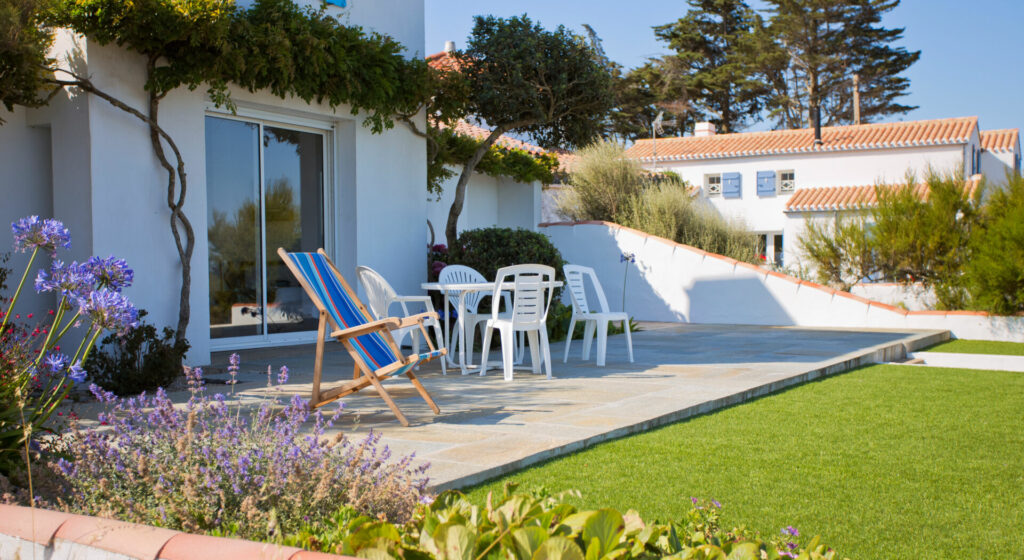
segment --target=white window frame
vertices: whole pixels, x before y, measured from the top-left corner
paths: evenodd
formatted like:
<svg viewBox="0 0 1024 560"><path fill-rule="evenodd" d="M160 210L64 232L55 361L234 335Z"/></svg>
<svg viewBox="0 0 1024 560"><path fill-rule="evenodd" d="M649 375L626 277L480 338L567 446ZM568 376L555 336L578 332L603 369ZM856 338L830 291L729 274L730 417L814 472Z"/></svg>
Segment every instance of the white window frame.
<svg viewBox="0 0 1024 560"><path fill-rule="evenodd" d="M787 169L785 170L778 170L776 173L778 183L777 186L777 192L782 193L790 193L795 191L796 184L795 175L795 171L792 169ZM792 178L787 180L782 179L782 176L787 173L792 174ZM787 181L790 185L786 185Z"/></svg>
<svg viewBox="0 0 1024 560"><path fill-rule="evenodd" d="M324 139L323 154L324 170L323 191L324 249L328 254L334 254L335 225L335 163L336 127L332 121L306 118L242 107L238 107L234 113L210 105L204 115L225 119L259 124L261 140L263 127L272 126L307 132L321 133ZM221 351L306 344L317 342L317 330L308 331L254 335L224 338L209 338L211 351ZM260 159L260 177L263 181L263 155ZM263 252L267 251L264 231L261 245ZM264 207L261 203L261 219L266 219L263 215ZM209 325L207 325L207 336L209 336Z"/></svg>
<svg viewBox="0 0 1024 560"><path fill-rule="evenodd" d="M704 174L704 187L705 191L708 196L720 196L722 193L722 174L720 173ZM710 179L717 178L717 187L712 187Z"/></svg>

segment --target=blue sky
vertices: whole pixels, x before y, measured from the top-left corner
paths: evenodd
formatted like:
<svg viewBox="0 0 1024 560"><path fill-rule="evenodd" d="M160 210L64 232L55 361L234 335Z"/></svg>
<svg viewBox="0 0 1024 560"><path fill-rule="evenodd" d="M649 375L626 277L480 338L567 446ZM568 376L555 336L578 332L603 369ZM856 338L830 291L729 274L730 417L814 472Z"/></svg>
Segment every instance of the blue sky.
<svg viewBox="0 0 1024 560"><path fill-rule="evenodd" d="M897 9L887 15L886 26L907 28L901 44L911 50L922 50L922 57L906 74L911 80L910 95L903 99L905 103L919 106L918 110L892 120L908 120L977 115L982 129L1024 127L1024 81L1020 43L1024 3L1019 0L904 0ZM445 40L453 40L461 49L472 28L473 15L488 14L506 17L525 13L549 29L561 24L582 33L582 23L590 24L601 37L608 57L630 68L642 64L647 58L667 52L654 37L651 27L677 20L686 12L686 3L680 0L599 1L569 0L523 0L516 2L485 0L426 0L426 54L442 51ZM751 4L756 8L763 5L755 0Z"/></svg>

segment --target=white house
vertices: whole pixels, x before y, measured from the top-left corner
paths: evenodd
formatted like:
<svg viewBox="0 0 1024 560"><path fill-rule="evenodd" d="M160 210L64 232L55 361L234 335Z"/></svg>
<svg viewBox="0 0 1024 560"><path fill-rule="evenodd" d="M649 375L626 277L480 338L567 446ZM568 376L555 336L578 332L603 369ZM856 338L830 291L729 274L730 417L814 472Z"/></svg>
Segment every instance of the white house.
<svg viewBox="0 0 1024 560"><path fill-rule="evenodd" d="M742 220L752 230L762 235L766 260L781 264L794 263L797 257L796 244L808 214L842 210L833 203L843 192L852 197L850 202L864 203L862 196L876 185L905 183L908 171L921 178L930 170L960 173L967 179L983 172L992 181L1003 181L1009 170L1020 170L1020 147L1017 130L980 131L976 116L933 120L823 127L818 142L812 129L716 134L712 123L698 123L695 136L637 141L625 154L639 160L646 169L674 172L692 185L700 187L700 196L724 217ZM838 187L861 187L856 196Z"/></svg>
<svg viewBox="0 0 1024 560"><path fill-rule="evenodd" d="M316 320L306 296L274 253L278 245L305 251L323 246L351 281L357 263L376 267L399 291L414 293L425 278L426 258L422 232L427 218L425 142L402 125L375 135L348 110L234 88L230 92L239 110L235 113L213 106L203 90L178 89L162 100L161 122L182 150L190 184L185 210L194 228L197 242L192 260L191 323L186 335L192 345L189 362L208 363L210 351L315 341ZM126 292L157 326L176 324L181 268L169 227L165 174L155 159L147 130L137 119L90 95L64 91L47 108L0 114L8 122L0 127L0 222L7 223L29 214L57 217L70 227L74 245L68 260L113 254L125 258L136 271L135 285ZM104 46L63 32L55 43L56 56L74 53L96 85L137 108L145 108L144 58L114 46ZM424 57L424 0L349 0L346 7L327 7L342 22L391 36L406 46L406 57ZM54 303L38 297L29 304L43 308ZM17 271L24 265L24 258L10 264ZM300 0L300 4L321 5L319 0Z"/></svg>

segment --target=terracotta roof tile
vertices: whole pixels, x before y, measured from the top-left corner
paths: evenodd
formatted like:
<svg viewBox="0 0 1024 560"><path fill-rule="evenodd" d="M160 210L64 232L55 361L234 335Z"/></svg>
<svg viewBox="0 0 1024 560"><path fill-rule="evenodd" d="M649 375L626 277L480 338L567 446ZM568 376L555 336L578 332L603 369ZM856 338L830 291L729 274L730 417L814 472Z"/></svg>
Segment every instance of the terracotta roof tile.
<svg viewBox="0 0 1024 560"><path fill-rule="evenodd" d="M458 60L449 52L443 51L426 57L427 64L436 70L445 71L458 71L460 67Z"/></svg>
<svg viewBox="0 0 1024 560"><path fill-rule="evenodd" d="M506 135L501 135L496 142L496 145L507 148L518 149L524 150L533 154L549 153L544 148L522 141ZM457 133L475 138L479 140L483 140L489 136L491 131L485 128L471 124L465 121L458 121L454 127L454 129ZM445 124L440 124L440 128L446 128Z"/></svg>
<svg viewBox="0 0 1024 560"><path fill-rule="evenodd" d="M797 189L787 202L786 212L831 211L864 209L874 206L877 202L876 185L861 185L855 186L814 187ZM968 195L973 196L981 181L982 175L974 175L965 182ZM914 187L914 193L923 200L927 200L928 192L927 184L919 184ZM890 189L896 188L897 185L880 185L881 188Z"/></svg>
<svg viewBox="0 0 1024 560"><path fill-rule="evenodd" d="M826 127L822 128L822 145L815 146L813 129L799 129L757 132L720 134L697 137L666 138L657 140L657 157L660 162L780 154L826 152L867 149L965 144L977 128L977 116L945 119ZM651 139L640 139L626 151L627 156L653 162L653 148Z"/></svg>
<svg viewBox="0 0 1024 560"><path fill-rule="evenodd" d="M1001 129L997 130L988 130L980 131L980 138L982 149L993 152L1013 152L1017 149L1019 140L1018 139L1019 133L1018 129Z"/></svg>

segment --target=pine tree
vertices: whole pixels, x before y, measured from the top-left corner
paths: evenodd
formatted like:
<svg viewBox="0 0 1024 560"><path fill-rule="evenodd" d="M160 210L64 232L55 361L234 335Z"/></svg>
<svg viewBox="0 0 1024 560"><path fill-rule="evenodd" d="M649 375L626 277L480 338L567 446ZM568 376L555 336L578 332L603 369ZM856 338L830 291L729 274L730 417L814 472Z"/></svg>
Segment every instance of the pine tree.
<svg viewBox="0 0 1024 560"><path fill-rule="evenodd" d="M767 89L762 81L755 76L748 47L756 19L753 10L742 0L689 0L690 9L686 15L673 23L655 27L655 35L676 52L658 63L663 73L674 73L682 78L686 96L693 108L694 118L700 117L714 123L720 132L734 132L745 127L760 114Z"/></svg>
<svg viewBox="0 0 1024 560"><path fill-rule="evenodd" d="M919 59L921 52L891 45L903 37L903 28L889 29L881 26L882 15L898 7L899 0L766 0L770 5L770 24L761 31L760 42L772 41L789 56L785 67L762 63L761 74L775 78L770 80L774 91L768 108L780 128L795 128L812 124L816 110L820 108L823 125L847 124L853 122L853 102L854 74L860 79L860 117L862 122L881 116L907 112L916 108L898 103L899 98L906 95L910 85L909 79L900 75Z"/></svg>

